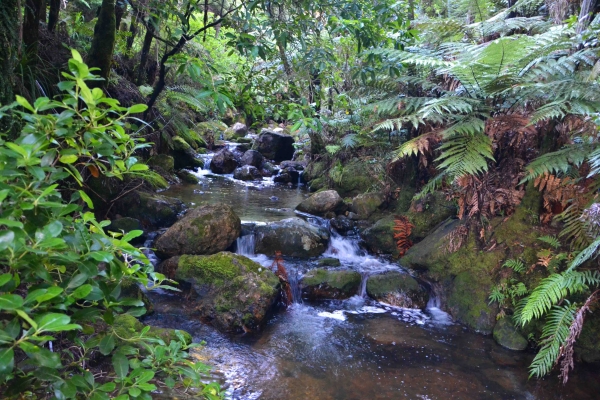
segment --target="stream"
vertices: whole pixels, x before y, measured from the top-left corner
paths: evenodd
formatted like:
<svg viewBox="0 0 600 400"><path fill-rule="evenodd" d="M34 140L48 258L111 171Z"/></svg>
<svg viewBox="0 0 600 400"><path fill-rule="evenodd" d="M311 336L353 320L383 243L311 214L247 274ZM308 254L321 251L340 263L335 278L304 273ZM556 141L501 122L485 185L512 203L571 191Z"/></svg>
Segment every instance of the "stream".
<svg viewBox="0 0 600 400"><path fill-rule="evenodd" d="M440 309L436 298L431 299L425 310L397 308L371 300L363 293L367 276L390 270L403 270L395 262L370 255L360 248L357 237L340 235L333 231L330 246L322 257L335 257L341 260L342 267L359 271L363 275L362 293L349 299L311 303L303 302L296 283L305 271L317 267L316 260L305 261L286 259L285 264L294 292L294 302L288 309L275 312L261 333L250 335L228 335L189 317L190 311L179 296L163 292L149 293L155 305L155 313L144 320L148 324L171 328L185 329L193 335L195 341L205 341L206 345L195 353L196 357L215 367L210 378L219 381L228 398L248 400L259 399L269 400L392 399L596 399L600 390L600 382L593 367L578 364L567 386L562 386L555 375L544 380L528 379L527 368L533 357L533 353L506 350L495 343L491 336L479 335L452 321L451 317ZM295 216L294 207L310 195L302 185L280 185L267 178L261 183L236 181L229 175L213 175L206 169L194 173L200 178L200 184L175 186L162 193L195 205L221 203L229 204L245 223L265 223ZM255 253L252 233L239 238L236 244L237 252L250 258L269 268L274 260ZM304 215L311 224L327 225L327 221Z"/></svg>

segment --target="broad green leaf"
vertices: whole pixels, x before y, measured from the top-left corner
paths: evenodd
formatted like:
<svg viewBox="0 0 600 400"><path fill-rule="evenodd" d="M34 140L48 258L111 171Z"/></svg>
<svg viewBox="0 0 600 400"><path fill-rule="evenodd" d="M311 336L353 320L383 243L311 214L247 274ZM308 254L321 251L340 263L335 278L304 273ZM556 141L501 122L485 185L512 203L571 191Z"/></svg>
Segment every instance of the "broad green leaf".
<svg viewBox="0 0 600 400"><path fill-rule="evenodd" d="M63 292L63 289L59 287L51 287L47 289L40 289L30 292L26 298L24 304L28 304L34 301L38 303L42 303L51 299L59 295Z"/></svg>
<svg viewBox="0 0 600 400"><path fill-rule="evenodd" d="M13 348L0 348L0 378L12 372L14 365L14 352Z"/></svg>
<svg viewBox="0 0 600 400"><path fill-rule="evenodd" d="M16 96L16 102L24 108L34 113L35 111L31 104L28 101L28 100L21 96L17 95Z"/></svg>
<svg viewBox="0 0 600 400"><path fill-rule="evenodd" d="M129 387L128 393L133 397L137 397L141 394L141 390L139 388L135 387L131 387L130 389Z"/></svg>
<svg viewBox="0 0 600 400"><path fill-rule="evenodd" d="M118 378L123 379L127 374L129 370L129 362L127 358L124 354L118 352L113 355L112 359L112 363L116 374Z"/></svg>
<svg viewBox="0 0 600 400"><path fill-rule="evenodd" d="M81 286L80 286L74 291L70 294L70 296L76 299L81 299L87 297L91 292L93 287L89 284L85 284Z"/></svg>
<svg viewBox="0 0 600 400"><path fill-rule="evenodd" d="M0 310L10 311L18 309L23 306L23 299L21 296L12 294L6 294L4 295L0 295Z"/></svg>
<svg viewBox="0 0 600 400"><path fill-rule="evenodd" d="M2 251L6 249L12 245L14 241L15 237L15 233L9 230L7 230L5 231L0 232L0 251Z"/></svg>
<svg viewBox="0 0 600 400"><path fill-rule="evenodd" d="M4 286L7 283L12 279L12 274L9 274L8 273L0 275L0 287Z"/></svg>
<svg viewBox="0 0 600 400"><path fill-rule="evenodd" d="M85 202L89 208L93 210L95 208L91 199L83 190L79 190L79 193L81 197Z"/></svg>
<svg viewBox="0 0 600 400"><path fill-rule="evenodd" d="M78 160L78 156L76 155L64 155L59 158L59 161L65 164L72 164Z"/></svg>
<svg viewBox="0 0 600 400"><path fill-rule="evenodd" d="M99 344L99 348L100 352L104 355L107 355L111 353L115 346L115 342L114 335L110 334L107 335L103 337Z"/></svg>
<svg viewBox="0 0 600 400"><path fill-rule="evenodd" d="M21 222L7 219L0 219L0 225L4 225L10 228L18 228L22 229L23 228L23 224Z"/></svg>
<svg viewBox="0 0 600 400"><path fill-rule="evenodd" d="M141 113L147 110L148 107L144 104L137 104L128 108L128 112L132 114Z"/></svg>
<svg viewBox="0 0 600 400"><path fill-rule="evenodd" d="M65 331L77 329L81 329L81 326L74 324L69 324L70 320L70 317L66 315L57 313L50 313L44 315L40 317L36 317L35 320L38 325L37 331L42 332L47 331L52 332Z"/></svg>

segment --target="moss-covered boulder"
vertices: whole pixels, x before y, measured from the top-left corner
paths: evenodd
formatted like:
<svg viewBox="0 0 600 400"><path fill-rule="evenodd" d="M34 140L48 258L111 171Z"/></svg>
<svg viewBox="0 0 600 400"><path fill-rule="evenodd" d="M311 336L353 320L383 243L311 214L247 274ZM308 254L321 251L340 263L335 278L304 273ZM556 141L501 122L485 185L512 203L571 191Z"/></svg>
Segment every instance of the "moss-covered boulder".
<svg viewBox="0 0 600 400"><path fill-rule="evenodd" d="M222 331L231 332L256 331L263 325L276 302L279 294L279 279L269 270L243 256L226 252L222 252L209 256L200 256L184 255L178 258L176 270L174 276L177 280L189 282L199 296L197 300L198 304L196 309L201 319L212 324Z"/></svg>
<svg viewBox="0 0 600 400"><path fill-rule="evenodd" d="M199 183L199 179L197 176L190 172L186 170L180 170L176 172L176 176L180 178L182 182L190 184L197 184Z"/></svg>
<svg viewBox="0 0 600 400"><path fill-rule="evenodd" d="M458 274L454 279L450 287L447 300L447 308L451 315L458 321L468 326L476 331L487 335L491 334L496 322L496 316L498 312L498 308L495 304L489 305L489 295L493 286L493 283L490 275L484 276L482 275L476 276L467 271Z"/></svg>
<svg viewBox="0 0 600 400"><path fill-rule="evenodd" d="M126 217L130 217L139 220L144 228L152 229L170 226L177 221L178 214L182 212L185 208L183 202L177 199L153 193L134 191L116 202L114 208L116 213Z"/></svg>
<svg viewBox="0 0 600 400"><path fill-rule="evenodd" d="M174 170L174 158L166 154L159 154L152 157L148 160L148 165L153 168L158 168L165 172L172 173Z"/></svg>
<svg viewBox="0 0 600 400"><path fill-rule="evenodd" d="M127 233L134 230L143 230L142 226L139 220L134 218L127 217L123 217L111 221L111 223L107 229L114 232L120 232Z"/></svg>
<svg viewBox="0 0 600 400"><path fill-rule="evenodd" d="M213 254L226 249L239 237L241 230L241 221L229 205L207 205L191 210L181 219L156 240L155 244L157 256L164 258L185 254Z"/></svg>
<svg viewBox="0 0 600 400"><path fill-rule="evenodd" d="M371 193L361 194L353 198L351 207L351 211L359 215L360 218L367 218L381 207L384 204L385 198L382 192L373 192Z"/></svg>
<svg viewBox="0 0 600 400"><path fill-rule="evenodd" d="M424 238L436 228L440 224L444 221L456 215L456 209L453 204L446 199L443 193L436 193L429 195L424 199L412 204L409 211L400 214L407 218L414 226L411 237L414 242L418 242Z"/></svg>
<svg viewBox="0 0 600 400"><path fill-rule="evenodd" d="M437 280L446 277L442 272L445 268L444 249L446 247L448 235L460 226L462 222L458 220L448 220L441 225L424 239L410 248L404 256L400 260L400 264L405 267L413 269L431 271L433 278Z"/></svg>
<svg viewBox="0 0 600 400"><path fill-rule="evenodd" d="M128 344L127 339L138 337L141 332L146 326L130 314L122 314L115 317L112 327L120 344ZM188 332L181 330L176 330L167 328L151 327L146 336L151 338L162 339L167 345L173 340L183 340L186 345L192 343L192 337Z"/></svg>
<svg viewBox="0 0 600 400"><path fill-rule="evenodd" d="M317 264L322 267L337 267L341 266L341 263L339 259L332 257L325 257L327 258L322 258L318 260L317 259Z"/></svg>
<svg viewBox="0 0 600 400"><path fill-rule="evenodd" d="M296 210L314 215L322 216L333 211L335 213L341 211L345 206L343 200L335 190L327 190L312 195L300 203L296 208Z"/></svg>
<svg viewBox="0 0 600 400"><path fill-rule="evenodd" d="M300 285L303 299L311 300L328 299L345 299L358 294L361 281L361 276L358 272L345 270L337 271L322 269L315 269L307 272L302 279Z"/></svg>
<svg viewBox="0 0 600 400"><path fill-rule="evenodd" d="M374 224L366 229L362 230L360 233L361 238L366 248L373 253L380 254L390 254L397 257L399 255L396 243L394 239L394 233L393 229L395 225L394 217L390 215L379 220Z"/></svg>
<svg viewBox="0 0 600 400"><path fill-rule="evenodd" d="M182 138L178 136L172 138L173 147L174 169L197 168L202 168L203 164L203 161L199 159L196 151Z"/></svg>
<svg viewBox="0 0 600 400"><path fill-rule="evenodd" d="M248 131L248 127L244 124L237 121L234 125L229 128L226 129L224 133L226 139L231 140L238 138L241 138L247 135Z"/></svg>
<svg viewBox="0 0 600 400"><path fill-rule="evenodd" d="M322 161L314 161L309 163L304 170L303 177L306 182L310 182L316 179L324 176L327 171L327 166L326 162Z"/></svg>
<svg viewBox="0 0 600 400"><path fill-rule="evenodd" d="M600 313L597 311L592 313L587 312L584 322L583 328L581 334L575 344L575 349L576 357L587 363L600 363Z"/></svg>
<svg viewBox="0 0 600 400"><path fill-rule="evenodd" d="M422 287L414 278L407 274L394 271L369 277L367 281L366 289L369 296L378 301L384 302L395 306L409 308L424 308L427 304L429 296L427 290Z"/></svg>
<svg viewBox="0 0 600 400"><path fill-rule="evenodd" d="M333 189L337 190L342 197L353 197L359 194L367 192L373 189L378 190L378 181L373 176L365 164L365 161L358 159L353 159L344 165L340 171L336 168L329 170L328 174L333 184Z"/></svg>
<svg viewBox="0 0 600 400"><path fill-rule="evenodd" d="M339 215L334 218L330 219L330 226L334 229L341 234L346 234L354 229L355 225L355 221L344 215ZM354 213L348 213L349 215Z"/></svg>
<svg viewBox="0 0 600 400"><path fill-rule="evenodd" d="M295 150L293 145L294 143L294 138L284 133L277 132L267 129L263 129L253 145L253 149L261 153L265 158L279 162L292 159Z"/></svg>
<svg viewBox="0 0 600 400"><path fill-rule="evenodd" d="M311 225L307 222L300 218L290 218L256 227L256 243L255 252L264 254L273 255L278 250L285 256L304 258L316 257L324 253L327 248L329 238L329 234L328 230Z"/></svg>
<svg viewBox="0 0 600 400"><path fill-rule="evenodd" d="M509 317L504 317L497 322L493 330L493 337L496 342L503 347L512 350L520 351L525 350L528 346L528 341L516 328Z"/></svg>

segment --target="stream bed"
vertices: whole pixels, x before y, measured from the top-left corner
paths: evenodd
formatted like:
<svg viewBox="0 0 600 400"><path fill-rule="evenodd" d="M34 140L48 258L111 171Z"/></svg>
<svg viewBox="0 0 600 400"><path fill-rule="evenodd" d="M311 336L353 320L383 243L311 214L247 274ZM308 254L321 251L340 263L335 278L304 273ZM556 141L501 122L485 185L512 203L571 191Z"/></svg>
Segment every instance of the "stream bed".
<svg viewBox="0 0 600 400"><path fill-rule="evenodd" d="M506 350L495 343L491 337L476 334L453 322L449 316L438 308L434 298L425 310L398 308L379 303L360 295L344 300L303 303L296 292L295 301L288 309L276 312L259 334L233 335L223 334L191 317L190 305L177 295L151 291L150 295L155 304L155 313L145 319L146 324L183 329L207 344L195 355L215 367L211 378L219 381L228 398L248 400L259 399L269 400L400 399L597 399L600 388L597 371L588 366L578 365L567 386L561 386L556 375L545 380L527 379L527 368L533 357L533 353ZM301 185L283 186L266 179L261 183L247 183L235 180L230 176L215 176L202 169L197 174L201 184L174 187L163 193L197 205L220 203L229 204L244 222L269 222L295 216L293 209L309 194ZM358 270L364 277L387 270L402 270L397 264L368 254L359 248L357 238L339 236L333 232L329 250L323 255L339 257L343 268ZM315 261L286 260L285 264L292 283L307 270L316 267ZM267 267L272 264L272 258L253 254L250 238L238 240L238 251ZM311 223L324 223L317 219Z"/></svg>

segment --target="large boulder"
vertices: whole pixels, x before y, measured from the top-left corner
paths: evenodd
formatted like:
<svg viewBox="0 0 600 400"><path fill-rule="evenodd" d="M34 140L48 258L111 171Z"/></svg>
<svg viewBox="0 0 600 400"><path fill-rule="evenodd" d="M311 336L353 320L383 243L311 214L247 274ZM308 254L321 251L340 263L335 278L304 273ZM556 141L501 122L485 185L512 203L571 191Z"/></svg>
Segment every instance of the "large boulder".
<svg viewBox="0 0 600 400"><path fill-rule="evenodd" d="M334 228L338 233L342 234L346 234L354 229L355 225L354 221L348 217L343 215L339 215L334 218L330 219L330 226Z"/></svg>
<svg viewBox="0 0 600 400"><path fill-rule="evenodd" d="M155 245L157 255L163 259L184 254L213 254L226 249L239 237L241 230L241 221L230 206L221 204L219 205L207 205L191 210L181 219L156 240Z"/></svg>
<svg viewBox="0 0 600 400"><path fill-rule="evenodd" d="M335 190L328 190L326 191L319 192L311 196L299 204L296 208L296 210L310 214L322 216L328 213L341 211L344 207L344 201Z"/></svg>
<svg viewBox="0 0 600 400"><path fill-rule="evenodd" d="M253 149L259 151L265 158L279 162L292 159L295 150L293 146L294 141L293 137L286 134L272 131L273 130L263 129L254 144Z"/></svg>
<svg viewBox="0 0 600 400"><path fill-rule="evenodd" d="M399 254L394 236L394 229L395 224L393 216L388 216L379 220L373 225L361 231L360 235L364 245L370 252L378 254L390 254L397 257Z"/></svg>
<svg viewBox="0 0 600 400"><path fill-rule="evenodd" d="M278 175L273 178L274 182L279 183L290 183L295 184L299 183L299 181L300 173L296 170L292 168L288 167L289 168L282 169L280 170Z"/></svg>
<svg viewBox="0 0 600 400"><path fill-rule="evenodd" d="M233 172L239 165L236 157L234 153L227 148L223 148L223 149L216 153L213 157L210 164L210 168L212 172L219 174L228 174Z"/></svg>
<svg viewBox="0 0 600 400"><path fill-rule="evenodd" d="M493 285L490 275L484 276L476 276L467 271L458 274L453 280L449 290L447 301L447 308L451 315L458 321L468 326L478 332L487 335L491 334L495 324L498 311L497 304L489 304L489 295L492 289Z"/></svg>
<svg viewBox="0 0 600 400"><path fill-rule="evenodd" d="M248 128L245 124L238 122L233 125L233 126L229 128L225 131L225 135L228 139L232 139L239 138L246 136L248 132Z"/></svg>
<svg viewBox="0 0 600 400"><path fill-rule="evenodd" d="M280 163L280 168L284 169L287 168L292 168L296 170L301 171L305 169L306 165L306 163L301 161L284 161Z"/></svg>
<svg viewBox="0 0 600 400"><path fill-rule="evenodd" d="M197 309L201 319L212 324L222 331L231 332L244 332L257 330L263 325L276 302L279 294L279 280L270 270L243 256L226 252L222 252L209 256L202 256L184 255L177 258L177 267L174 275L177 280L189 282L199 296Z"/></svg>
<svg viewBox="0 0 600 400"><path fill-rule="evenodd" d="M498 344L508 349L519 351L525 350L528 346L528 341L518 330L514 325L509 317L504 317L497 322L493 330L493 337Z"/></svg>
<svg viewBox="0 0 600 400"><path fill-rule="evenodd" d="M198 153L182 138L178 136L172 137L173 149L174 169L181 169L190 168L190 169L203 167L203 161L198 158Z"/></svg>
<svg viewBox="0 0 600 400"><path fill-rule="evenodd" d="M264 158L261 153L255 150L249 150L245 152L241 158L241 162L242 166L249 165L253 166L259 169L263 166L264 160Z"/></svg>
<svg viewBox="0 0 600 400"><path fill-rule="evenodd" d="M307 222L300 218L295 217L279 221L256 227L256 253L261 253L269 255L273 255L276 251L280 251L285 256L304 258L316 257L324 253L327 248L329 237L329 233L326 229L313 226Z"/></svg>
<svg viewBox="0 0 600 400"><path fill-rule="evenodd" d="M178 214L182 212L185 208L184 203L177 199L152 193L134 191L116 202L114 211L124 217L129 217L139 220L143 227L149 229L153 229L170 226L177 221Z"/></svg>
<svg viewBox="0 0 600 400"><path fill-rule="evenodd" d="M362 279L360 273L353 271L343 270L335 271L323 269L315 269L307 272L302 279L300 285L303 299L311 300L328 299L345 299L358 294L359 287Z"/></svg>
<svg viewBox="0 0 600 400"><path fill-rule="evenodd" d="M166 154L159 154L150 158L147 162L149 166L155 169L161 170L168 173L172 173L174 170L174 165L175 165L173 157Z"/></svg>
<svg viewBox="0 0 600 400"><path fill-rule="evenodd" d="M257 180L262 180L262 175L260 171L256 167L249 165L245 165L236 169L234 172L234 178L240 180L246 181Z"/></svg>
<svg viewBox="0 0 600 400"><path fill-rule="evenodd" d="M361 194L355 197L352 201L351 209L354 213L358 214L360 218L366 219L383 205L385 199L384 195L380 192L373 192L371 193Z"/></svg>
<svg viewBox="0 0 600 400"><path fill-rule="evenodd" d="M427 290L422 287L415 279L408 274L395 271L391 271L386 273L369 277L367 281L366 289L369 296L378 301L384 302L395 306L407 308L424 308L427 304L429 296Z"/></svg>

